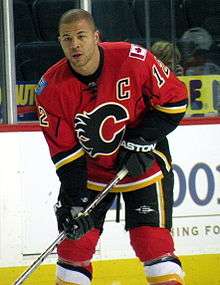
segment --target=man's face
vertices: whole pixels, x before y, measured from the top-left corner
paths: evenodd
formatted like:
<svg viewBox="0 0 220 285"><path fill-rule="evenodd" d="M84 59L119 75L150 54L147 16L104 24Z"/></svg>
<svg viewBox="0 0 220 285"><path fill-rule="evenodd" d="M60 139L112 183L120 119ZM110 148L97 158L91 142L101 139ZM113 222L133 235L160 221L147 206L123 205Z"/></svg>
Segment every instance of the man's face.
<svg viewBox="0 0 220 285"><path fill-rule="evenodd" d="M98 50L97 45L99 39L98 32L94 31L90 24L84 20L83 20L72 23L62 24L59 31L60 33L59 40L63 50L66 57L69 61L74 70L78 72L82 71L85 73L93 71L94 67L97 63L99 54L97 51Z"/></svg>

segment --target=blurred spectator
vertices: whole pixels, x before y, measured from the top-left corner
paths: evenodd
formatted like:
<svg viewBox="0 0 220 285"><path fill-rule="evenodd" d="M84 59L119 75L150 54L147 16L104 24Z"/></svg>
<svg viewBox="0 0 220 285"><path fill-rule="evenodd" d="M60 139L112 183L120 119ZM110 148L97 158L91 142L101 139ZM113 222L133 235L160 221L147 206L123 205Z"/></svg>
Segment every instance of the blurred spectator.
<svg viewBox="0 0 220 285"><path fill-rule="evenodd" d="M167 41L158 41L153 44L151 48L152 53L167 66L178 76L184 75L183 74L183 69L181 65L179 64L181 59L181 55L179 50L177 46Z"/></svg>
<svg viewBox="0 0 220 285"><path fill-rule="evenodd" d="M220 68L213 60L211 54L211 49L214 43L212 37L207 30L199 27L195 27L188 30L184 33L180 40L180 44L182 53L183 60L184 74L187 75L203 75L216 74L220 74Z"/></svg>

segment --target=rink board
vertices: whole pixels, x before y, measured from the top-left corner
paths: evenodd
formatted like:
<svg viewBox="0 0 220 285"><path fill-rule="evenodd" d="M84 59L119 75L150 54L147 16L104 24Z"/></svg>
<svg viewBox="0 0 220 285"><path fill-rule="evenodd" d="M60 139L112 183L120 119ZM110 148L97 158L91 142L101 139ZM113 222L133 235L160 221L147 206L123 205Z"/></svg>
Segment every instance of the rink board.
<svg viewBox="0 0 220 285"><path fill-rule="evenodd" d="M28 132L21 131L11 132L11 131L0 132L0 155L1 159L0 170L0 263L0 285L12 285L14 280L19 276L24 268L18 266L28 266L39 256L58 235L55 216L53 210L53 206L57 198L59 183L42 134L38 131ZM219 124L191 126L192 125L180 126L170 137L170 145L173 152L173 162L175 179L173 225L172 233L175 241L177 255L181 256L186 274L186 285L220 285L220 275L219 271L220 259L220 226L219 222L220 214L219 210L220 206L220 166L219 162L220 144L220 123ZM121 223L115 223L115 209L110 210L107 216L104 231L98 244L94 258L94 280L92 285L141 285L146 283L141 266L134 258L134 253L129 245L129 235L124 230L124 212L122 203ZM41 266L24 285L54 285L55 257L53 252L52 259L47 258L46 262L51 265Z"/></svg>
<svg viewBox="0 0 220 285"><path fill-rule="evenodd" d="M146 285L146 281L143 273L141 264L135 259L126 259L122 260L116 260L96 261L93 263L94 271L94 279L91 285ZM206 255L184 256L180 257L186 273L186 285L205 285L209 284L216 285L220 285L220 274L219 270L220 258L220 254L216 255ZM55 265L41 265L28 279L25 283L25 285L54 285L55 269ZM25 270L25 267L16 267L12 268L0 268L0 285L12 285L14 280Z"/></svg>

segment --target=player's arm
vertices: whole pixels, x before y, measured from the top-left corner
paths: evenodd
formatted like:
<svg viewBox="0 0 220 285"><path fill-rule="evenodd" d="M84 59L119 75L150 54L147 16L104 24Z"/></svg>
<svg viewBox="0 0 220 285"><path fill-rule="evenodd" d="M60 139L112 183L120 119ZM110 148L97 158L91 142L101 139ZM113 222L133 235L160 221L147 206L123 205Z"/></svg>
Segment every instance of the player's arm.
<svg viewBox="0 0 220 285"><path fill-rule="evenodd" d="M124 165L128 168L130 175L135 176L143 174L147 169L151 167L155 159L155 149L164 149L166 153L164 161L170 161L170 157L166 140L166 136L178 126L185 113L187 106L187 90L183 83L179 81L177 77L161 62L154 58L152 54L148 53L146 60L143 64L142 78L144 78L143 95L145 99L146 107L146 111L138 124L127 128L122 146L119 153L119 158L118 162L120 166Z"/></svg>
<svg viewBox="0 0 220 285"><path fill-rule="evenodd" d="M148 141L159 141L163 139L178 126L185 114L188 102L187 90L183 82L180 81L162 62L158 60L149 52L148 53L145 66L146 80L144 86L144 94L147 106L149 107L139 125L135 128L128 129L127 134L135 136L143 136Z"/></svg>
<svg viewBox="0 0 220 285"><path fill-rule="evenodd" d="M55 90L46 89L39 95L38 95L36 100L38 108L39 118L43 133L48 144L52 160L56 168L56 172L59 178L61 185L57 203L55 206L55 211L58 222L58 227L60 231L65 230L69 237L75 239L79 238L94 226L89 216L81 219L75 219L78 213L82 211L88 201L87 194L88 196L87 185L87 171L85 154L77 140L73 127L73 123L71 119L67 120L65 115L60 110L60 105L56 106L56 102L50 99L50 94L56 97ZM77 225L77 231L76 228L76 223Z"/></svg>
<svg viewBox="0 0 220 285"><path fill-rule="evenodd" d="M76 140L74 134L73 126L60 116L50 113L43 104L39 101L38 109L44 108L44 127L41 122L42 129L50 150L52 160L56 168L56 172L59 178L61 185L58 200L54 207L57 219L59 232L65 230L67 238L74 239L78 239L94 227L92 214L85 216L80 216L78 219L78 215L87 205L88 201L86 155Z"/></svg>

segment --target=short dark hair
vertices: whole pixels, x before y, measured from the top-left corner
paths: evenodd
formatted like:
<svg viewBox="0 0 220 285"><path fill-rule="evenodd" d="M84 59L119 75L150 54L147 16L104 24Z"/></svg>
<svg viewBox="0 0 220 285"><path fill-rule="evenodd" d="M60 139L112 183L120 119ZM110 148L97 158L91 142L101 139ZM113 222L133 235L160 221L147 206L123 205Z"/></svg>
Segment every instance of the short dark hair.
<svg viewBox="0 0 220 285"><path fill-rule="evenodd" d="M66 11L61 17L59 21L58 27L58 31L60 30L60 26L63 24L68 24L70 23L79 21L84 20L88 22L91 26L94 31L94 33L97 29L94 20L92 16L88 11L81 9L73 9Z"/></svg>

